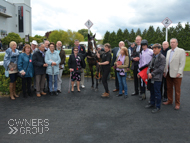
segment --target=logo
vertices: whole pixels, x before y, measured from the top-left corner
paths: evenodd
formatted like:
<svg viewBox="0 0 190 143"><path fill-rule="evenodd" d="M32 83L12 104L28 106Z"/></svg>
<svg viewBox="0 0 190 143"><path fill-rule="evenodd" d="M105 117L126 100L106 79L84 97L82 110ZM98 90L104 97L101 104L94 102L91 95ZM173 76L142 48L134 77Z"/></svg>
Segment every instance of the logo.
<svg viewBox="0 0 190 143"><path fill-rule="evenodd" d="M8 134L42 134L49 131L49 120L47 119L28 119L30 120L26 119L9 119L8 123L10 131Z"/></svg>

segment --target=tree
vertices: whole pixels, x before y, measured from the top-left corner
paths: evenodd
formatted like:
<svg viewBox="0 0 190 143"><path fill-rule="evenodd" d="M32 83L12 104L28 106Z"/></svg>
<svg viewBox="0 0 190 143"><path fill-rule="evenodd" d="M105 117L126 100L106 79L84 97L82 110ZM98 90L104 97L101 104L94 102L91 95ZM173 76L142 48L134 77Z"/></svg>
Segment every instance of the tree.
<svg viewBox="0 0 190 143"><path fill-rule="evenodd" d="M129 37L129 33L128 29L125 29L123 33L123 39L126 40L127 39L128 41Z"/></svg>
<svg viewBox="0 0 190 143"><path fill-rule="evenodd" d="M123 34L122 30L120 29L117 31L116 40L115 39L116 43L119 43L120 41L124 41Z"/></svg>
<svg viewBox="0 0 190 143"><path fill-rule="evenodd" d="M21 42L22 42L22 40L20 36L18 36L20 35L15 33L11 32L13 33L9 33L6 37L2 39L2 43L5 45L10 45L8 44L12 41L15 41L17 44Z"/></svg>
<svg viewBox="0 0 190 143"><path fill-rule="evenodd" d="M56 44L57 41L61 41L63 44L63 45L67 44L69 40L67 39L69 38L67 32L66 32L62 30L56 30L52 31L49 35L48 39L50 42L54 42Z"/></svg>
<svg viewBox="0 0 190 143"><path fill-rule="evenodd" d="M83 35L79 33L74 31L72 32L71 30L67 30L68 38L68 43L70 46L74 46L74 42L76 39L80 41L84 41L84 36Z"/></svg>
<svg viewBox="0 0 190 143"><path fill-rule="evenodd" d="M146 40L147 40L149 44L154 43L155 43L155 36L154 38L155 34L155 31L153 26L150 26L146 34Z"/></svg>
<svg viewBox="0 0 190 143"><path fill-rule="evenodd" d="M114 31L110 34L108 42L111 46L111 48L118 47L118 44L116 42L116 33Z"/></svg>
<svg viewBox="0 0 190 143"><path fill-rule="evenodd" d="M136 32L136 36L139 36L137 35L141 36L141 31L139 27Z"/></svg>
<svg viewBox="0 0 190 143"><path fill-rule="evenodd" d="M103 39L103 44L110 42L109 41L110 32L108 31L106 31L106 32Z"/></svg>
<svg viewBox="0 0 190 143"><path fill-rule="evenodd" d="M155 32L155 42L153 43L158 43L162 44L163 40L164 42L164 36L163 38L162 33L159 27L158 26ZM151 44L151 43L150 42L150 44Z"/></svg>
<svg viewBox="0 0 190 143"><path fill-rule="evenodd" d="M143 39L146 39L147 30L145 28L144 30L141 36L142 36Z"/></svg>
<svg viewBox="0 0 190 143"><path fill-rule="evenodd" d="M129 42L134 42L136 37L134 30L132 29L129 35Z"/></svg>
<svg viewBox="0 0 190 143"><path fill-rule="evenodd" d="M88 41L88 29L82 29L78 30L78 33L82 34L84 37L84 41ZM90 34L92 37L93 34L90 30Z"/></svg>
<svg viewBox="0 0 190 143"><path fill-rule="evenodd" d="M190 26L188 21L186 25L185 23L185 28L183 29L184 33L183 31L184 38L183 40L183 44L182 46L180 42L180 45L178 45L186 50L190 50Z"/></svg>

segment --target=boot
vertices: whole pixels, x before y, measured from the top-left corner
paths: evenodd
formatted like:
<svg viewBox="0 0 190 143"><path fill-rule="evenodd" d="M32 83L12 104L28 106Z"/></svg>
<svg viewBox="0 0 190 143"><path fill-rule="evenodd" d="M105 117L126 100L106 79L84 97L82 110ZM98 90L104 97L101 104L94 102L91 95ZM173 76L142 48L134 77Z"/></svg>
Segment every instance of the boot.
<svg viewBox="0 0 190 143"><path fill-rule="evenodd" d="M16 100L15 99L13 95L13 83L10 83L9 86L10 93L10 97L12 100Z"/></svg>
<svg viewBox="0 0 190 143"><path fill-rule="evenodd" d="M16 80L13 84L13 96L18 98L19 97L16 93Z"/></svg>
<svg viewBox="0 0 190 143"><path fill-rule="evenodd" d="M109 93L104 92L106 93L104 94L100 97L107 98L109 97Z"/></svg>

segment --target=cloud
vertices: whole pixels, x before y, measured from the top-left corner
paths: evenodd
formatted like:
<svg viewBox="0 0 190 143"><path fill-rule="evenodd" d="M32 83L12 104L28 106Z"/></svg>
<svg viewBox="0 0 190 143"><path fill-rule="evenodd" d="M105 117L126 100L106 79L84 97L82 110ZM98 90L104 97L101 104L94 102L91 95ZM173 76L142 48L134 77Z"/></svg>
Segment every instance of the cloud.
<svg viewBox="0 0 190 143"><path fill-rule="evenodd" d="M186 23L189 18L189 10L190 5L189 0L177 1L179 0L152 0L154 1L146 0L141 1L139 0L126 0L108 1L98 0L94 1L84 0L73 0L67 1L53 0L31 0L32 12L32 34L33 36L37 34L41 35L45 35L45 32L57 29L61 29L66 30L70 29L73 31L77 31L80 29L86 28L84 24L89 18L92 21L94 25L92 26L91 31L96 34L98 39L102 38L107 30L111 32L113 31L117 32L120 27L123 30L127 28L130 32L132 28L136 31L139 27L143 33L144 28L148 29L149 25L153 25L155 29L158 27L163 28L163 25L160 23L165 19L163 18L169 17L173 22L172 26L174 26L179 22Z"/></svg>

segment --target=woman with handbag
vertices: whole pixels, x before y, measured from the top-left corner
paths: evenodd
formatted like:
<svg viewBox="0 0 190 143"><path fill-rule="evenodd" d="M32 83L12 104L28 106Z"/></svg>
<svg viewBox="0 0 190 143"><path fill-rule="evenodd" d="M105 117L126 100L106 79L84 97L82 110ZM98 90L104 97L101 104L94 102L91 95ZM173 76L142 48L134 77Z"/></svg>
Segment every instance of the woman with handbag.
<svg viewBox="0 0 190 143"><path fill-rule="evenodd" d="M46 74L48 74L49 80L49 85L50 95L58 95L57 88L57 83L59 71L59 64L61 61L59 54L55 49L55 44L52 42L48 45L49 49L50 50L46 51L45 58L45 63L49 64L48 65L47 69L46 70Z"/></svg>
<svg viewBox="0 0 190 143"><path fill-rule="evenodd" d="M80 85L82 68L86 68L84 67L86 66L84 61L82 55L78 53L79 51L78 52L78 48L76 45L73 49L74 54L71 54L69 58L68 66L71 73L71 80L72 80L71 84L72 86L71 90L73 93L74 89L74 81L77 80L77 89L79 93L80 91Z"/></svg>
<svg viewBox="0 0 190 143"><path fill-rule="evenodd" d="M30 97L31 95L31 86L32 78L34 74L34 71L32 61L32 50L29 44L26 44L23 49L21 54L20 55L18 59L18 67L19 75L22 79L22 84L23 96L24 98L28 97L26 95L26 90L27 88L27 92ZM27 87L26 89L26 85L27 83Z"/></svg>
<svg viewBox="0 0 190 143"><path fill-rule="evenodd" d="M5 75L6 77L10 77L10 82L9 86L10 94L10 98L13 100L15 100L15 97L19 97L16 93L16 82L18 70L17 69L17 62L19 54L19 52L16 48L17 46L16 42L12 41L11 41L9 45L10 45L8 49L6 50L4 58L4 63L3 65L5 69Z"/></svg>
<svg viewBox="0 0 190 143"><path fill-rule="evenodd" d="M122 94L122 90L124 90L124 94L125 94L124 98L127 98L128 97L127 88L126 78L127 76L127 70L129 63L128 49L126 47L122 47L120 51L120 53L117 58L115 63L114 63L116 68L117 74L116 76L118 77L119 85L119 95L115 95L118 97L122 96L123 92Z"/></svg>

